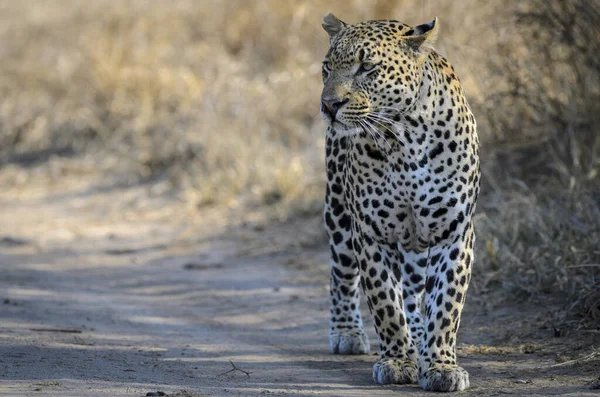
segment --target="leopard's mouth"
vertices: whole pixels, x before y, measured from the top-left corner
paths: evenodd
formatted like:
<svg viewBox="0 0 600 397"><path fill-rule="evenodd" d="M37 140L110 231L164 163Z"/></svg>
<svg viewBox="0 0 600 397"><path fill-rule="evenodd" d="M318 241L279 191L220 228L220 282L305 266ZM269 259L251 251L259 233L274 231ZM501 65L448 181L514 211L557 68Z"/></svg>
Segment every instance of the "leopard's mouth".
<svg viewBox="0 0 600 397"><path fill-rule="evenodd" d="M335 116L321 101L320 110L320 111L322 115L325 119L330 121L332 125L335 121Z"/></svg>
<svg viewBox="0 0 600 397"><path fill-rule="evenodd" d="M353 135L361 133L362 130L360 121L347 120L344 118L340 118L340 114L334 115L322 103L320 107L320 112L329 127L333 128L347 135Z"/></svg>
<svg viewBox="0 0 600 397"><path fill-rule="evenodd" d="M340 119L340 118L333 115L329 109L321 104L321 107L320 111L323 118L327 121L329 125L333 127L336 126L342 126L347 127L348 125L347 123L341 120Z"/></svg>

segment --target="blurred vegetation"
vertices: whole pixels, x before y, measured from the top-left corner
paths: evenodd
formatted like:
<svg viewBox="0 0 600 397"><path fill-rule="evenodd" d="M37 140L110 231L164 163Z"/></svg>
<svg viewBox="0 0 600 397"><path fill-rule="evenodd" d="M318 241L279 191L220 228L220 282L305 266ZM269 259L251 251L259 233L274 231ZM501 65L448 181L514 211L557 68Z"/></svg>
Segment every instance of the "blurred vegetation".
<svg viewBox="0 0 600 397"><path fill-rule="evenodd" d="M413 25L440 17L441 33L436 49L454 63L480 126L484 180L477 216L479 264L472 285L481 294L500 294L543 301L538 295L564 298L565 308L576 307L586 320L600 321L600 57L600 0L510 0L499 2L427 0L421 2L349 0L283 2L274 0L177 1L141 0L88 2L73 0L57 2L0 0L0 182L8 188L47 180L50 185L84 179L114 186L128 186L143 183L168 186L162 190L202 209L206 206L261 206L277 219L319 215L323 190L323 123L317 109L321 87L320 62L327 49L327 37L320 27L322 16L330 10L349 23L367 19L398 19Z"/></svg>

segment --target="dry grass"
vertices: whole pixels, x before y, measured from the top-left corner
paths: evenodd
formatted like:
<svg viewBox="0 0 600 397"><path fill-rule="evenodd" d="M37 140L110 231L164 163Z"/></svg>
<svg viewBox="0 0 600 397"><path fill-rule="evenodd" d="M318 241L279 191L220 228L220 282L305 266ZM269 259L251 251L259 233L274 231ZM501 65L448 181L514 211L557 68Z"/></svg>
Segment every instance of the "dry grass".
<svg viewBox="0 0 600 397"><path fill-rule="evenodd" d="M443 32L436 48L455 65L478 119L483 146L484 187L478 214L480 268L475 280L482 293L497 291L528 298L540 293L564 294L566 307L574 303L591 318L598 320L600 260L600 129L599 4L597 0L502 2L432 0L420 2L351 0L282 2L277 0L177 1L142 0L85 2L76 0L19 2L0 0L0 96L0 166L4 171L3 183L12 186L46 178L52 183L96 176L102 185L125 186L142 182L167 184L166 190L195 206L266 206L279 218L318 214L323 190L323 123L319 115L320 63L328 42L320 26L322 16L330 10L349 23L365 19L394 17L415 25L439 15Z"/></svg>
<svg viewBox="0 0 600 397"><path fill-rule="evenodd" d="M0 87L5 101L0 113L3 128L0 140L0 161L7 163L38 163L55 156L99 154L103 161L99 165L94 157L89 160L91 170L100 165L111 176L130 182L165 176L175 187L184 187L186 199L203 205L232 200L242 194L261 201L291 200L310 210L322 194L323 123L319 115L320 61L327 48L327 38L320 26L322 16L329 10L347 9L342 1L321 5L311 1L284 3L276 1L229 1L224 8L217 2L176 1L168 3L146 0L119 2L104 0L84 7L77 1L62 3L60 7L49 7L46 2L4 2L1 7L7 16L0 37L5 46ZM430 19L434 12L431 3L409 13L401 4L393 7L390 2L355 2L350 12L339 12L348 21L399 15L416 22ZM464 60L474 58L452 40L452 31L464 17L461 11L447 5L434 11L445 15L448 37L440 41L440 49L457 48L456 57ZM473 26L480 19L473 13L468 20ZM481 12L491 13L488 6Z"/></svg>

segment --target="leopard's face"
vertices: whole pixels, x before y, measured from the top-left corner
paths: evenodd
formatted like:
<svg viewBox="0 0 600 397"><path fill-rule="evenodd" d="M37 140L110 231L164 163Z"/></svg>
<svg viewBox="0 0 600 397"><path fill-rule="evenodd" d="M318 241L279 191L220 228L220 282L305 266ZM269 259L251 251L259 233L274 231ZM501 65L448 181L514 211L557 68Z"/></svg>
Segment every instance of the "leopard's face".
<svg viewBox="0 0 600 397"><path fill-rule="evenodd" d="M385 21L368 21L354 25L347 25L337 19L339 31L331 35L330 48L323 62L323 86L321 111L326 120L348 128L374 126L384 123L415 104L420 90L422 66L425 55L418 49L428 34L424 30L431 31L435 25L435 21L429 24L414 28L393 20Z"/></svg>

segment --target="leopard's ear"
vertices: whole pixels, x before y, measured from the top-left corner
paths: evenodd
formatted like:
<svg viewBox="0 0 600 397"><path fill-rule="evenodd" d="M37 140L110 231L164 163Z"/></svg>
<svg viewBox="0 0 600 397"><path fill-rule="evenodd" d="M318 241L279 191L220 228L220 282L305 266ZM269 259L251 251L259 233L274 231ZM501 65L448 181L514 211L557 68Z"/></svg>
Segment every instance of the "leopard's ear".
<svg viewBox="0 0 600 397"><path fill-rule="evenodd" d="M322 26L329 35L331 40L347 27L347 24L339 19L331 13L329 13L324 17Z"/></svg>
<svg viewBox="0 0 600 397"><path fill-rule="evenodd" d="M434 20L428 23L416 26L406 34L404 41L409 47L415 51L423 53L431 49L437 38L439 30L439 24L438 19L436 16Z"/></svg>

